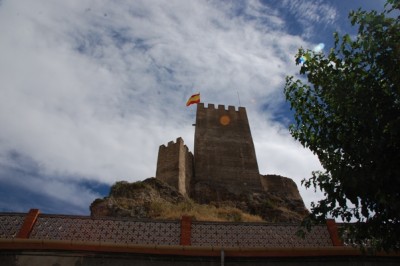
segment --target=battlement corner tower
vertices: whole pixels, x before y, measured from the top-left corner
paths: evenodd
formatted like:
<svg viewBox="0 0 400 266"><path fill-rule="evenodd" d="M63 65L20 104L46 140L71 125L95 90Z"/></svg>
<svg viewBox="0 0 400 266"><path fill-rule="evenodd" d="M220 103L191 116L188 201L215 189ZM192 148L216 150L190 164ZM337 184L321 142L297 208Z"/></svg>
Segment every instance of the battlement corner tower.
<svg viewBox="0 0 400 266"><path fill-rule="evenodd" d="M245 107L240 107L236 111L234 106L230 106L226 110L224 105L218 105L217 109L213 104L209 104L207 109L203 103L199 103L197 107L195 131L194 152L194 168L195 176L192 182L192 197L201 203L207 203L211 201L218 201L229 200L230 195L234 194L236 196L250 192L262 191L262 188L256 156Z"/></svg>

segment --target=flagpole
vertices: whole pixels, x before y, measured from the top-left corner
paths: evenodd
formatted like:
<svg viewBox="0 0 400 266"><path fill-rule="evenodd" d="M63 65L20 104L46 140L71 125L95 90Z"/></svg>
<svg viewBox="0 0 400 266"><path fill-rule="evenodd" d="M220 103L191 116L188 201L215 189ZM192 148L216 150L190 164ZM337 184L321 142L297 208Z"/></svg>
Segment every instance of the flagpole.
<svg viewBox="0 0 400 266"><path fill-rule="evenodd" d="M241 105L240 98L238 90L237 91L238 98L239 104L239 108Z"/></svg>

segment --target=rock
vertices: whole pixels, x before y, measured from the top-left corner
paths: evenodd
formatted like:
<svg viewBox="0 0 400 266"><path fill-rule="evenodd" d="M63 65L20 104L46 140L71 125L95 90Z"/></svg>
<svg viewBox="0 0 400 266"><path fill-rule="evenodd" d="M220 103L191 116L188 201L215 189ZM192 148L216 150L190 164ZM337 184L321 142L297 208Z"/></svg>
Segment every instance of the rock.
<svg viewBox="0 0 400 266"><path fill-rule="evenodd" d="M102 199L97 199L90 205L91 217L105 217L103 216L120 217L152 218L150 216L151 204L162 201L169 202L173 204L183 202L187 199L174 188L161 181L154 178L145 179L147 180L131 183L124 181L117 182L111 187L109 196Z"/></svg>
<svg viewBox="0 0 400 266"><path fill-rule="evenodd" d="M114 184L111 188L109 196L102 199L96 199L90 206L91 216L96 217L129 217L151 219L155 219L178 218L184 214L196 216L194 218L199 220L210 219L214 221L257 221L261 220L269 222L300 222L304 216L308 214L297 188L296 184L290 179L284 177L273 175L261 177L270 185L261 193L244 193L237 195L221 188L214 188L204 183L196 185L198 192L209 196L213 199L221 198L222 200L203 202L195 202L191 199L181 194L173 187L155 178L149 178L141 182L129 183L125 181L121 181ZM283 186L282 190L277 189L278 186Z"/></svg>
<svg viewBox="0 0 400 266"><path fill-rule="evenodd" d="M300 222L308 213L308 212L299 193L296 185L291 179L275 175L271 175L267 176L263 176L264 181L272 181L269 185L269 187L262 192L253 193L249 192L237 195L221 187L211 186L205 183L196 184L197 193L210 196L210 199L224 199L219 201L208 201L206 196L202 197L202 204L208 204L219 207L233 207L241 210L246 213L260 216L264 221L271 222ZM280 185L282 189L277 189Z"/></svg>

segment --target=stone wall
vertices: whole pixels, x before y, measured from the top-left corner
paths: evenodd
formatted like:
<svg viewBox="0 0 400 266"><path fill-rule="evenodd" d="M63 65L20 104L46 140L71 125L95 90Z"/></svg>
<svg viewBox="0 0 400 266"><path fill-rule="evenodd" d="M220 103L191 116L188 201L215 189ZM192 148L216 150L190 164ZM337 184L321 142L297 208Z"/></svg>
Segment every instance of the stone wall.
<svg viewBox="0 0 400 266"><path fill-rule="evenodd" d="M296 184L292 179L285 177L277 175L261 175L260 177L262 186L265 192L269 194L277 194L288 199L293 200L301 200L302 202L302 198L299 192Z"/></svg>
<svg viewBox="0 0 400 266"><path fill-rule="evenodd" d="M256 192L261 190L261 182L259 176L259 171L254 147L246 111L244 107L239 107L237 112L233 106L229 106L227 111L223 105L219 105L217 109L212 103L206 108L203 103L198 103L197 108L194 149L195 173L195 177L192 183L192 187L193 197L199 202L204 203L223 200L224 194L228 194L232 193L237 195L250 192ZM208 195L204 195L204 191L209 191ZM214 198L209 198L212 194Z"/></svg>
<svg viewBox="0 0 400 266"><path fill-rule="evenodd" d="M162 145L159 148L158 158L157 163L156 178L163 181L171 186L175 187L176 189L184 195L188 195L190 191L190 181L193 175L193 155L184 144L183 139L179 137L176 141L176 143L172 142L172 141L168 143L168 146Z"/></svg>
<svg viewBox="0 0 400 266"><path fill-rule="evenodd" d="M191 186L191 182L194 175L194 161L193 154L189 151L187 146L183 145L183 141L180 150L180 162L184 167L180 173L179 178L179 191L183 194L189 196L190 196Z"/></svg>
<svg viewBox="0 0 400 266"><path fill-rule="evenodd" d="M285 177L277 175L262 175L260 176L265 195L267 195L271 202L274 202L275 205L278 206L278 210L287 209L289 213L296 213L300 216L300 220L309 214L309 213L305 206L296 184L292 179Z"/></svg>

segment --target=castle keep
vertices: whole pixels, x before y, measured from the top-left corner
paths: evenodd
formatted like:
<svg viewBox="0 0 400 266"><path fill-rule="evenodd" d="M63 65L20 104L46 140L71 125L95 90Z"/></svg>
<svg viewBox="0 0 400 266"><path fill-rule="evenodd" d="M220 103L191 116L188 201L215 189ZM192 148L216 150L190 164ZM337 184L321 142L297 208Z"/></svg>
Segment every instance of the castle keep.
<svg viewBox="0 0 400 266"><path fill-rule="evenodd" d="M194 148L195 168L195 175L192 189L193 197L199 201L206 203L207 201L204 196L208 197L213 194L213 200L222 200L224 193L232 193L238 195L244 192L254 191L259 191L261 188L260 176L253 142L246 112L245 107L240 107L237 112L233 106L229 106L227 111L222 104L215 108L213 104L209 104L207 109L202 103L197 106ZM207 196L204 191L208 191Z"/></svg>
<svg viewBox="0 0 400 266"><path fill-rule="evenodd" d="M161 145L159 149L156 178L161 180L176 188L183 194L189 196L199 202L206 203L213 201L224 201L232 195L237 196L251 192L262 192L263 190L254 147L247 116L246 109L242 106L237 110L232 105L227 108L221 104L216 108L213 103L206 107L200 102L197 106L195 130L194 157L184 144L182 138L178 138L176 143L170 142L167 146Z"/></svg>

